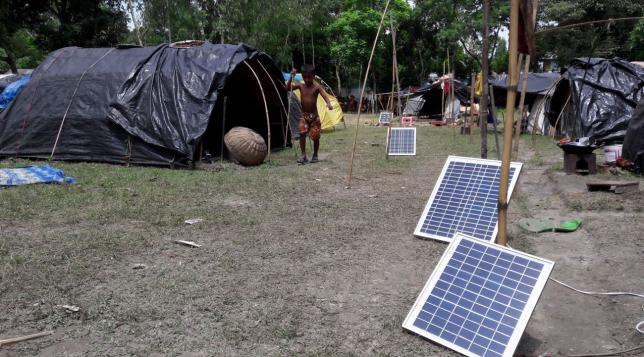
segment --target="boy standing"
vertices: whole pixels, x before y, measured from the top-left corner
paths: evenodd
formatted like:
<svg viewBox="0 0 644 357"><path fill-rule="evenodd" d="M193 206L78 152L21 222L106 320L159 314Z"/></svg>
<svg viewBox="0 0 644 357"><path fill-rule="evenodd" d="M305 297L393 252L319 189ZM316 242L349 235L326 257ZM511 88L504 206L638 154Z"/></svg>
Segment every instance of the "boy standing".
<svg viewBox="0 0 644 357"><path fill-rule="evenodd" d="M301 105L302 109L299 124L301 156L297 159L297 163L304 164L308 162L306 155L306 136L309 135L314 144L314 152L310 163L314 163L318 161L319 142L321 131L321 124L317 110L317 99L319 93L322 97L331 111L333 108L328 97L322 88L318 85L314 83L315 70L313 65L306 64L302 68L302 74L304 81L304 85L292 84L292 80L296 73L295 69L291 70L291 75L286 86L287 91L294 90L300 90Z"/></svg>

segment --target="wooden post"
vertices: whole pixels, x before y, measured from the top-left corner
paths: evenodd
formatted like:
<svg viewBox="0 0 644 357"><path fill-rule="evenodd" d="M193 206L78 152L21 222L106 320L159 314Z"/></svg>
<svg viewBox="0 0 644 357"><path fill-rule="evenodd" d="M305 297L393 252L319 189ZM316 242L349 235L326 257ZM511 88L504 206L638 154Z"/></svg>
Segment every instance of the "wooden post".
<svg viewBox="0 0 644 357"><path fill-rule="evenodd" d="M509 74L510 82L507 93L507 108L505 113L504 128L504 140L499 191L498 214L498 231L497 244L505 246L507 243L507 217L509 176L512 144L512 124L514 116L518 77L517 52L518 54L518 32L519 10L519 0L511 0L509 44Z"/></svg>
<svg viewBox="0 0 644 357"><path fill-rule="evenodd" d="M223 165L224 151L224 147L225 127L226 120L227 110L226 112L227 106L227 96L224 97L223 109L222 128L220 152L220 164Z"/></svg>
<svg viewBox="0 0 644 357"><path fill-rule="evenodd" d="M445 111L445 100L444 81L444 77L446 73L445 70L445 60L443 63L443 69L442 74L440 80L442 96L441 109L441 120L445 121L445 115L444 117Z"/></svg>
<svg viewBox="0 0 644 357"><path fill-rule="evenodd" d="M395 71L395 80L397 92L397 103L398 115L401 116L402 114L401 102L400 93L400 86L398 66L397 59L397 33L395 27L392 26L393 51L393 59ZM393 92L392 95L393 98Z"/></svg>
<svg viewBox="0 0 644 357"><path fill-rule="evenodd" d="M530 54L524 56L524 74L522 82L522 89L520 97L519 108L519 118L516 124L515 131L515 140L513 144L513 148L512 157L516 160L518 157L519 146L523 120L524 114L524 106L525 98L527 87L528 74L530 62Z"/></svg>
<svg viewBox="0 0 644 357"><path fill-rule="evenodd" d="M490 96L492 115L493 121L493 125L495 140L496 152L497 160L501 160L501 153L499 141L498 130L497 112L496 109L494 96L493 89L493 88L490 84L489 89Z"/></svg>
<svg viewBox="0 0 644 357"><path fill-rule="evenodd" d="M488 105L488 83L489 61L488 57L489 47L489 14L490 0L483 0L483 35L482 58L482 95L480 100L479 113L479 119L481 135L481 158L487 158L488 151L487 142L487 138L488 134L487 129ZM497 155L498 153L498 135L497 137ZM497 135L496 130L494 135Z"/></svg>
<svg viewBox="0 0 644 357"><path fill-rule="evenodd" d="M474 100L475 94L474 85L476 74L472 73L471 79L471 83L470 110L470 114L468 122L468 129L469 143L472 143L472 128L474 120L474 115L473 111L474 107Z"/></svg>

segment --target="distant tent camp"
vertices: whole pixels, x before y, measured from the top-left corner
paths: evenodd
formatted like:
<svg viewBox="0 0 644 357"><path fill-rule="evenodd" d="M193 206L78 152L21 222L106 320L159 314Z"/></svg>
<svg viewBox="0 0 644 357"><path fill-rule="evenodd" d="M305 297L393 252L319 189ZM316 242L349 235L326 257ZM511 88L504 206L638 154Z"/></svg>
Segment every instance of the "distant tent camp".
<svg viewBox="0 0 644 357"><path fill-rule="evenodd" d="M423 118L440 117L442 110L443 96L440 82L434 82L434 83L421 87L415 92L409 94L403 113L405 115L411 115ZM469 106L470 104L470 87L457 80L455 82L455 95L462 105Z"/></svg>
<svg viewBox="0 0 644 357"><path fill-rule="evenodd" d="M30 81L0 116L0 156L35 158L53 158L59 160L90 161L167 166L188 166L197 159L204 149L217 156L221 149L222 132L236 126L244 126L256 131L268 142L270 132L272 149L281 147L285 144L286 117L284 113L286 94L280 72L269 57L246 45L223 45L200 42L192 46L173 46L165 44L154 47L88 48L69 47L52 52L33 73Z"/></svg>
<svg viewBox="0 0 644 357"><path fill-rule="evenodd" d="M317 104L317 108L323 130L332 129L343 120L344 116L341 106L330 86L325 83L319 76L315 76L315 80L317 84L321 85L330 100L333 110L329 110L326 105L326 104L321 96L318 97ZM294 78L295 83L303 84L303 78L301 74L296 74ZM291 125L291 129L294 136L300 136L297 132L297 126ZM283 77L286 82L290 77L290 73L283 73ZM297 98L299 105L300 95L300 91L294 91L294 94ZM299 109L295 111L291 110L291 116L294 117L294 113L299 113Z"/></svg>
<svg viewBox="0 0 644 357"><path fill-rule="evenodd" d="M531 133L536 122L536 134L547 134L550 127L549 123L546 119L544 113L545 104L552 94L555 85L560 78L559 73L548 72L544 73L528 73L526 91L524 104L529 114L527 120L523 125L523 130ZM505 107L507 94L508 80L507 74L500 74L490 79L490 83L493 87L495 101L495 105L499 107ZM522 92L523 72L519 77L518 93ZM518 94L517 99L517 105L520 97Z"/></svg>
<svg viewBox="0 0 644 357"><path fill-rule="evenodd" d="M633 116L637 104L644 95L644 68L621 59L579 58L572 62L563 75L563 79L559 82L546 106L546 114L550 124L554 126L564 135L576 138L583 137L589 137L601 143L623 142L630 120Z"/></svg>

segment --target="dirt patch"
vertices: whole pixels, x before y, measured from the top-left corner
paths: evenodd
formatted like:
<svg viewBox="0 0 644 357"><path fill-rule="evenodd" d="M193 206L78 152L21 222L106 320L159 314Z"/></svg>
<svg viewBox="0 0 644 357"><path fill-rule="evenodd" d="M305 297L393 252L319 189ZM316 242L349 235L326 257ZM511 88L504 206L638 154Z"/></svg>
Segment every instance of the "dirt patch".
<svg viewBox="0 0 644 357"><path fill-rule="evenodd" d="M418 127L418 156L384 159L385 127L360 127L352 189L345 189L353 131L348 129L323 134L321 163L296 166L294 151L289 149L274 153L272 162L261 167L244 169L216 163L196 171L86 164L56 163L81 182L74 186L34 186L0 191L0 300L5 308L0 316L0 336L14 336L47 329L56 331L54 336L1 348L0 356L45 355L115 356L120 355L294 355L317 356L340 355L413 355L454 356L458 354L402 330L401 324L445 248L444 243L414 238L412 232L448 154L477 157L477 140L455 134L450 128ZM603 221L583 215L586 230L575 235L527 235L512 227L513 245L557 261L554 276L588 289L633 289L641 284L642 249L632 234L642 230L642 218L633 208L630 215ZM636 300L586 298L549 283L518 351L527 354L601 350L607 342L617 348L637 342L631 328L638 316ZM543 211L555 218L581 214L568 208L545 173L548 161L537 167L527 166L511 209L513 220ZM201 249L171 243L177 238L201 243ZM79 313L69 313L56 306L64 304L79 305ZM201 224L185 225L184 219L203 217ZM133 269L134 264L146 264L146 269ZM608 342L610 336L621 342Z"/></svg>

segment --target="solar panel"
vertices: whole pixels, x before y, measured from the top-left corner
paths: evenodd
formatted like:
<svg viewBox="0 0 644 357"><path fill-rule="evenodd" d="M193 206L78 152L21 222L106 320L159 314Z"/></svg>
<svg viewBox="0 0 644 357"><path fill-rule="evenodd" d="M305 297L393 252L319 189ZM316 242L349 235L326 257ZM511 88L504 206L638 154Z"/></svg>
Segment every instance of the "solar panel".
<svg viewBox="0 0 644 357"><path fill-rule="evenodd" d="M457 231L484 240L491 241L495 239L498 229L498 203L501 162L496 160L480 159L450 156L446 162L414 232L416 236L441 240L449 242ZM512 162L510 168L510 175L508 195L508 200L518 179L522 164Z"/></svg>
<svg viewBox="0 0 644 357"><path fill-rule="evenodd" d="M397 156L411 156L416 155L416 128L405 128L397 127L389 129L388 140L387 145L388 155Z"/></svg>
<svg viewBox="0 0 644 357"><path fill-rule="evenodd" d="M455 235L403 323L404 328L470 357L511 357L514 352L554 265L551 261L546 260L458 233Z"/></svg>
<svg viewBox="0 0 644 357"><path fill-rule="evenodd" d="M393 113L392 112L388 112L384 111L379 113L379 123L382 124L389 124L391 121L393 117Z"/></svg>

